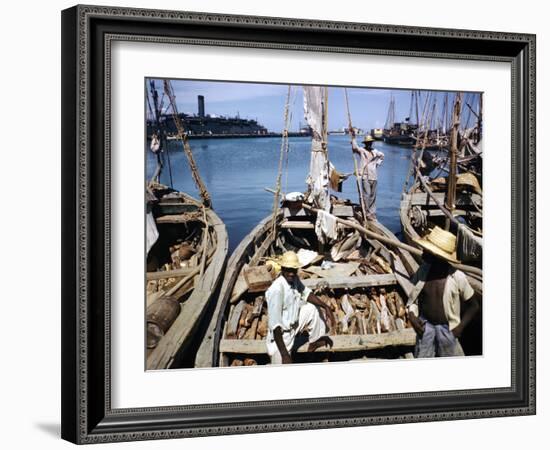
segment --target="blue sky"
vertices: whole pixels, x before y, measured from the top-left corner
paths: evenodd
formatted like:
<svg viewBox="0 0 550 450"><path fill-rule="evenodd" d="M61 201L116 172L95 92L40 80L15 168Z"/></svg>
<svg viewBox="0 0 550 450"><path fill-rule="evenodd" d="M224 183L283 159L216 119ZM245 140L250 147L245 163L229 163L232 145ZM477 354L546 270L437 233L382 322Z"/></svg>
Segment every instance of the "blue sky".
<svg viewBox="0 0 550 450"><path fill-rule="evenodd" d="M270 131L279 132L283 129L285 103L288 85L250 83L184 80L171 80L179 112L196 114L198 109L197 104L197 95L205 96L205 113L234 117L238 114L241 118L256 119ZM409 115L411 100L411 90L364 88L348 88L350 110L354 126L367 130L376 127L383 127L386 120L391 94L395 99L395 121L401 121ZM347 114L343 87L329 87L329 130L335 130L347 126ZM303 99L301 86L292 86L291 95L291 131L297 130L300 124L305 125L303 114ZM437 110L436 117L442 117L441 111L445 92L432 93L432 98L437 99ZM465 94L464 99L477 111L479 94ZM422 90L419 101L419 115L422 115L422 109L429 92ZM463 123L469 118L470 126L475 119L465 106L463 112ZM161 80L154 81L161 97L163 92ZM415 109L413 105L412 121L416 118ZM454 92L449 94L449 103L454 97ZM169 103L165 99L164 106Z"/></svg>

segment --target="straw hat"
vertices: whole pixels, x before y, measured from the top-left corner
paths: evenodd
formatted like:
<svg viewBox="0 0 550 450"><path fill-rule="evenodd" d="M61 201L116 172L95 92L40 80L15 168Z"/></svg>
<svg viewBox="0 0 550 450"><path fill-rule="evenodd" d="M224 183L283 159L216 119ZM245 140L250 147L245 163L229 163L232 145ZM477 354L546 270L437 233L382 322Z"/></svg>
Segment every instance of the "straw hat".
<svg viewBox="0 0 550 450"><path fill-rule="evenodd" d="M456 236L449 232L444 230L437 226L436 226L423 238L415 239L415 243L419 245L424 249L435 255L454 263L458 263L460 262L456 257Z"/></svg>
<svg viewBox="0 0 550 450"><path fill-rule="evenodd" d="M365 136L362 142L365 143L376 141L375 140L370 134Z"/></svg>
<svg viewBox="0 0 550 450"><path fill-rule="evenodd" d="M296 269L300 268L300 263L297 254L293 251L286 251L282 256L279 262L280 266L284 268L289 268Z"/></svg>
<svg viewBox="0 0 550 450"><path fill-rule="evenodd" d="M467 186L473 189L476 193L481 193L481 187L476 176L470 172L466 172L466 173L459 174L457 177L457 186Z"/></svg>

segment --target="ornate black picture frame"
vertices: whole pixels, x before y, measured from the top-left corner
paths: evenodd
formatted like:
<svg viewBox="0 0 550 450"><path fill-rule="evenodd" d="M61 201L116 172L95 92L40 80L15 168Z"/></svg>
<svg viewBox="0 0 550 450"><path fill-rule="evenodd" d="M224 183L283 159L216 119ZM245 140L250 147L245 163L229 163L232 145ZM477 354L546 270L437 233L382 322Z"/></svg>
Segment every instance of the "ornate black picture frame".
<svg viewBox="0 0 550 450"><path fill-rule="evenodd" d="M79 444L105 442L382 424L535 414L535 35L289 19L89 6L76 6L62 12L62 403L62 438ZM512 70L512 262L511 387L502 388L274 401L114 410L111 406L110 303L110 83L110 46L114 40L140 40L145 42L188 43L266 48L509 62Z"/></svg>

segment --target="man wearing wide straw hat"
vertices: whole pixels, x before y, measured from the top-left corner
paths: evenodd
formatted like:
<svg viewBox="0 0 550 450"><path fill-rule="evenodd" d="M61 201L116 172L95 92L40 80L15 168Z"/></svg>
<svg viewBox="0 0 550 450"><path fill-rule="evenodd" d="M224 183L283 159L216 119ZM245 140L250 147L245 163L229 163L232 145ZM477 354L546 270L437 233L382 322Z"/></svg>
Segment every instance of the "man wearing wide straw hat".
<svg viewBox="0 0 550 450"><path fill-rule="evenodd" d="M466 327L478 312L479 304L469 283L464 273L453 268L449 263L458 263L456 256L456 236L436 226L423 238L414 241L424 249L423 263L413 278L414 288L409 296L408 307L410 321L417 333L417 340L415 350L415 357L422 358L440 356L465 356L458 339ZM465 309L461 319L461 307Z"/></svg>
<svg viewBox="0 0 550 450"><path fill-rule="evenodd" d="M266 340L268 353L272 364L285 364L292 363L291 353L294 345L296 336L307 331L309 344L308 351L313 351L325 345L332 347L332 340L326 335L327 327L320 315L319 310L323 310L326 318L334 325L335 321L333 314L328 306L312 293L311 289L305 287L298 277L297 270L301 266L296 252L289 251L283 254L279 262L281 269L281 274L272 284L266 293L268 320L268 332Z"/></svg>
<svg viewBox="0 0 550 450"><path fill-rule="evenodd" d="M374 138L370 135L366 135L363 140L364 148L360 148L356 142L355 137L353 137L351 142L353 152L358 154L361 158L358 177L360 177L363 200L366 212L367 219L372 220L376 220L376 199L377 183L378 177L377 172L378 168L382 163L384 159L384 154L373 147Z"/></svg>

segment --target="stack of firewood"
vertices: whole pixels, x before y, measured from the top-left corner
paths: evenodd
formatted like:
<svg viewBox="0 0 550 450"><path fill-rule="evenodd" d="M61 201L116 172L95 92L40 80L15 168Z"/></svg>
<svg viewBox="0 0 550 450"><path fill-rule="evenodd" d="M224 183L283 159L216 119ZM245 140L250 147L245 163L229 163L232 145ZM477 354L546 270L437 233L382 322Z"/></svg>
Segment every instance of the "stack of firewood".
<svg viewBox="0 0 550 450"><path fill-rule="evenodd" d="M242 300L232 308L230 316L227 325L226 338L249 339L263 339L267 334L267 304L263 295L259 295L249 302Z"/></svg>
<svg viewBox="0 0 550 450"><path fill-rule="evenodd" d="M378 334L393 331L401 330L410 326L407 317L405 305L397 290L387 290L383 287L379 288L371 287L367 293L347 293L341 296L337 296L321 293L317 295L333 312L337 323L335 328L330 329L330 334L334 335L345 334Z"/></svg>
<svg viewBox="0 0 550 450"><path fill-rule="evenodd" d="M410 327L407 316L404 302L397 290L373 287L367 290L363 289L359 292L342 294L338 295L327 289L316 293L319 298L330 307L336 320L336 327L332 327L329 331L330 335L377 334L400 330ZM263 294L248 300L242 300L232 307L227 324L225 336L230 339L264 339L267 334L267 304Z"/></svg>
<svg viewBox="0 0 550 450"><path fill-rule="evenodd" d="M149 280L147 283L147 293L150 294L168 289L176 283L181 277L185 276L185 272L177 272L195 268L199 265L199 253L196 244L190 241L183 241L170 246L169 250L171 261L165 264L159 268L158 272L163 272L168 275L171 274L174 276L165 276Z"/></svg>

